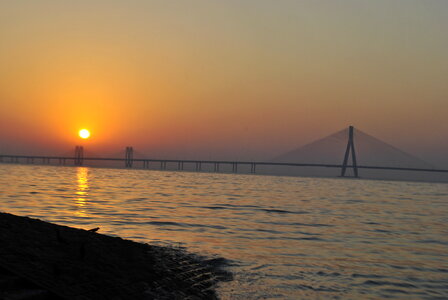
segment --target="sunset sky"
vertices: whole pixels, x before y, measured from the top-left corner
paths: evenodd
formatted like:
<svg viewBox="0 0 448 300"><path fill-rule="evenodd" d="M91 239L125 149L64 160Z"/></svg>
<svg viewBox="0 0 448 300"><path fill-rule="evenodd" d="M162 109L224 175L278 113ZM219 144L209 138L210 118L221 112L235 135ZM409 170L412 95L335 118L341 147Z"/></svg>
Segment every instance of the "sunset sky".
<svg viewBox="0 0 448 300"><path fill-rule="evenodd" d="M351 124L368 133L433 163L448 163L448 1L414 0L329 0L289 1L285 0L167 1L86 1L12 1L0 0L0 153L38 153L57 154L72 150L80 141L77 133L80 128L89 128L93 136L84 144L99 153L114 153L129 145L147 155L179 158L267 159L337 131Z"/></svg>

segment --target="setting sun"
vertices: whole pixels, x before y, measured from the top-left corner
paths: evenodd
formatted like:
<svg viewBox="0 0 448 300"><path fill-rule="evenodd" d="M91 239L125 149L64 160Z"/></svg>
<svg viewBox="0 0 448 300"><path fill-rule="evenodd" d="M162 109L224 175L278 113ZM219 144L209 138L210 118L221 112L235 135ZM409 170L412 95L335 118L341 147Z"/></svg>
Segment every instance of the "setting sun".
<svg viewBox="0 0 448 300"><path fill-rule="evenodd" d="M90 133L89 130L85 129L81 129L79 132L79 136L84 139L86 139L90 137Z"/></svg>

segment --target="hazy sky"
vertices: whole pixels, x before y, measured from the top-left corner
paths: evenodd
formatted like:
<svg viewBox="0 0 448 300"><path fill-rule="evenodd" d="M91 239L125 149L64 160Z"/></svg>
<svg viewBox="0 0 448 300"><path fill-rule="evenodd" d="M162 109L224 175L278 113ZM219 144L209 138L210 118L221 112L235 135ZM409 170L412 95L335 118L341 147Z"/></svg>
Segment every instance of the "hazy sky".
<svg viewBox="0 0 448 300"><path fill-rule="evenodd" d="M75 133L83 126L92 130L92 138L85 146L100 151L116 152L128 145L155 156L257 159L268 158L337 131L351 124L372 135L430 161L448 160L448 1L412 0L338 1L334 0L172 1L52 1L46 0L12 1L0 0L0 152L18 151L55 153L71 149L79 142Z"/></svg>

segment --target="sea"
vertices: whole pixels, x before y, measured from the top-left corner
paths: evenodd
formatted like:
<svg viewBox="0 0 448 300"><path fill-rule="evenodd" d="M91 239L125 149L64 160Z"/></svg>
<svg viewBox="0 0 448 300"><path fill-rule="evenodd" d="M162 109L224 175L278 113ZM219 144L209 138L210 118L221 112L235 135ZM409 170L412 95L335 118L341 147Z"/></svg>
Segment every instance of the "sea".
<svg viewBox="0 0 448 300"><path fill-rule="evenodd" d="M221 299L448 299L448 184L333 178L316 178L124 169L0 164L0 211L41 219L63 225L87 229L100 227L99 233L121 237L141 242L182 248L203 256L224 258L226 269L233 273L233 281L220 283L217 289Z"/></svg>

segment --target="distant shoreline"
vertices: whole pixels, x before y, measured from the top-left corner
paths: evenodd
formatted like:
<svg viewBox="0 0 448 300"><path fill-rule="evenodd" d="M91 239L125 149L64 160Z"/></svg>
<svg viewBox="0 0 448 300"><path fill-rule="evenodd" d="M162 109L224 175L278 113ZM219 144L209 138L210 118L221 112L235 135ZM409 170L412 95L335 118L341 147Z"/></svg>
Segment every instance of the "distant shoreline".
<svg viewBox="0 0 448 300"><path fill-rule="evenodd" d="M174 172L184 172L189 173L210 174L235 175L265 176L284 177L290 177L319 179L331 179L352 180L350 179L359 180L391 181L394 182L407 182L430 183L440 183L444 184L448 183L448 178L445 180L428 180L410 179L388 178L380 178L364 177L362 173L359 178L347 177L342 177L335 175L303 175L285 174L255 173L246 172L242 171L237 173L223 171L219 172L214 172L210 170L205 170L199 171L186 169L182 170L172 169L148 168L136 167L129 168L117 166L111 166L89 165L85 164L81 166L73 165L69 164L65 165L55 164L47 164L37 163L33 164L6 162L0 162L0 165L18 165L22 166L59 167L76 167L74 168L82 167L104 169L129 170L147 171Z"/></svg>

